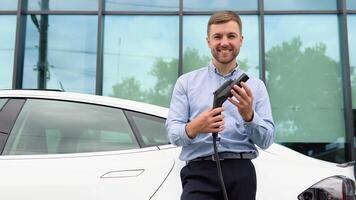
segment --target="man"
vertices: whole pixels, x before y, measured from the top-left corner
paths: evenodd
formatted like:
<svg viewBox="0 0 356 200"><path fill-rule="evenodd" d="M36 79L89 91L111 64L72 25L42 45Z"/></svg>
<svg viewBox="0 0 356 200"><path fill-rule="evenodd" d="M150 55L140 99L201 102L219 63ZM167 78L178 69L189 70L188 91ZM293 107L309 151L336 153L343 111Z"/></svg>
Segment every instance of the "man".
<svg viewBox="0 0 356 200"><path fill-rule="evenodd" d="M264 84L260 79L251 78L245 83L241 83L241 87L235 85L231 91L233 97L228 99L222 107L212 109L213 97L213 92L228 79L236 79L243 73L236 61L243 41L242 30L242 24L239 16L232 11L221 11L212 15L207 25L207 44L211 50L212 60L208 66L183 75L177 81L173 93L169 113L166 124L170 141L174 144L183 147L179 159L187 161L187 165L181 169L181 178L183 189L181 200L187 200L214 199L219 200L224 199L220 184L215 161L210 156L214 154L211 133L218 132L218 149L221 161L222 171L227 193L229 199L238 200L254 200L256 193L256 176L254 167L251 160L259 155L255 145L265 149L273 143L274 137L274 126L268 94Z"/></svg>

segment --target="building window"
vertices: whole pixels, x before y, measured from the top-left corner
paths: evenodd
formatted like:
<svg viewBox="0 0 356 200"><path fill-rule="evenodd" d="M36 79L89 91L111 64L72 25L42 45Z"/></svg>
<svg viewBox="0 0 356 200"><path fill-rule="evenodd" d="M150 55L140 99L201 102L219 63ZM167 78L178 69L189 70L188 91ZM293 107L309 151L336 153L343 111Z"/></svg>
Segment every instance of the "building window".
<svg viewBox="0 0 356 200"><path fill-rule="evenodd" d="M109 1L105 1L105 10L110 11L178 11L179 9L179 0L111 0Z"/></svg>
<svg viewBox="0 0 356 200"><path fill-rule="evenodd" d="M338 25L337 15L277 15L279 16L266 16L265 20L266 42L266 73L267 85L271 99L274 119L276 123L277 136L276 141L308 155L326 160L341 162L345 161L345 126L342 85Z"/></svg>
<svg viewBox="0 0 356 200"><path fill-rule="evenodd" d="M350 57L349 55L350 63L350 74L352 94L352 103L354 123L354 127L356 128L356 27L354 26L356 23L356 15L348 15L348 35L349 45L349 49ZM354 142L355 142L354 146L356 149L356 131L354 134ZM354 0L355 4L356 6L356 0L355 2Z"/></svg>
<svg viewBox="0 0 356 200"><path fill-rule="evenodd" d="M337 8L337 0L311 0L313 1L307 0L264 0L264 4L265 10L336 10Z"/></svg>
<svg viewBox="0 0 356 200"><path fill-rule="evenodd" d="M76 1L70 0L28 0L28 10L97 10L98 8L98 0L74 0Z"/></svg>
<svg viewBox="0 0 356 200"><path fill-rule="evenodd" d="M349 0L345 1L347 2L347 9L354 10L356 10L356 0Z"/></svg>
<svg viewBox="0 0 356 200"><path fill-rule="evenodd" d="M350 65L350 72L351 78L350 76L351 81L352 91L352 105L353 109L356 109L356 27L354 26L356 23L356 15L348 15L347 22L348 20L348 35L349 45L349 49L350 57L349 55Z"/></svg>
<svg viewBox="0 0 356 200"><path fill-rule="evenodd" d="M0 3L0 10L16 10L17 8L17 2L19 1L15 0L1 0Z"/></svg>
<svg viewBox="0 0 356 200"><path fill-rule="evenodd" d="M16 16L0 15L0 62L1 60L0 67L1 70L0 75L0 89L11 89L12 87L13 70L14 56L15 38L16 28Z"/></svg>
<svg viewBox="0 0 356 200"><path fill-rule="evenodd" d="M186 11L206 11L227 10L240 10L238 11L245 10L257 10L257 0L250 0L246 1L242 0L226 0L222 1L210 0L183 0L183 10Z"/></svg>
<svg viewBox="0 0 356 200"><path fill-rule="evenodd" d="M37 88L60 89L66 91L95 94L96 68L97 26L97 16L59 15L28 15L27 20L26 41L24 67L23 88Z"/></svg>
<svg viewBox="0 0 356 200"><path fill-rule="evenodd" d="M178 32L178 17L174 16L106 16L105 20L104 43L104 72L103 95L111 96L140 101L168 107L174 83L178 75Z"/></svg>

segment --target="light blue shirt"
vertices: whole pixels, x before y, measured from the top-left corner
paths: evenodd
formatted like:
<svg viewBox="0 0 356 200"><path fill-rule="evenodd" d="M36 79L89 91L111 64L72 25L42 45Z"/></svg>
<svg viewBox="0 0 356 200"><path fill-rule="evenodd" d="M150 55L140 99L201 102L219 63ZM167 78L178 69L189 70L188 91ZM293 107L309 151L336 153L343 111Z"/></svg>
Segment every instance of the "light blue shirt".
<svg viewBox="0 0 356 200"><path fill-rule="evenodd" d="M207 67L202 68L183 75L178 78L172 96L168 117L166 122L166 126L171 143L178 146L182 146L182 150L180 156L180 160L191 160L198 157L211 155L214 153L213 148L212 134L199 133L196 138L192 139L187 136L185 128L186 124L198 116L202 112L212 108L213 100L213 92L227 80L238 78L243 72L237 66L232 72L225 76L220 74L211 62ZM267 148L274 142L274 130L275 130L268 93L264 84L261 80L251 77L246 83L251 88L253 96L253 106L254 114L252 122L244 122L235 105L227 101L223 104L224 109L223 113L224 117L225 127L223 131L217 135L221 138L218 144L218 152L254 152L258 156L256 145L263 149Z"/></svg>

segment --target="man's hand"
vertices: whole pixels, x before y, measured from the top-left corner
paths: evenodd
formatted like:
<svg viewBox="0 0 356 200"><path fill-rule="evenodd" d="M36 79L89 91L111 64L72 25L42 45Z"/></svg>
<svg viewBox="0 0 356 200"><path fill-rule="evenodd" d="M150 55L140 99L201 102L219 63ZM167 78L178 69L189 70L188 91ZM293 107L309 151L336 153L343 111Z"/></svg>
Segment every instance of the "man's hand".
<svg viewBox="0 0 356 200"><path fill-rule="evenodd" d="M252 121L254 112L252 107L253 99L252 91L251 90L245 82L241 82L241 87L234 85L232 90L231 91L232 95L236 98L228 98L229 101L236 106L240 114L244 120L244 121L248 122Z"/></svg>
<svg viewBox="0 0 356 200"><path fill-rule="evenodd" d="M194 138L199 134L197 133L210 133L221 132L224 128L224 119L223 121L224 116L222 115L223 109L222 107L218 107L220 108L210 109L201 113L194 119L186 125L186 132L189 138L193 139Z"/></svg>

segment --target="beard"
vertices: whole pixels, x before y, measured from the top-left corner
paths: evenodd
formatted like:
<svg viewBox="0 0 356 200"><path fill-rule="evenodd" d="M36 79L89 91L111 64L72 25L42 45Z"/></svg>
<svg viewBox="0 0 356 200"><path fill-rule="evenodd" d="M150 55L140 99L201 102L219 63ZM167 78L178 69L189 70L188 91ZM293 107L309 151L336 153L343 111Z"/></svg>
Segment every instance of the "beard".
<svg viewBox="0 0 356 200"><path fill-rule="evenodd" d="M215 60L220 63L225 65L236 61L236 57L238 56L240 49L224 48L214 48L216 49L211 49L211 53Z"/></svg>

